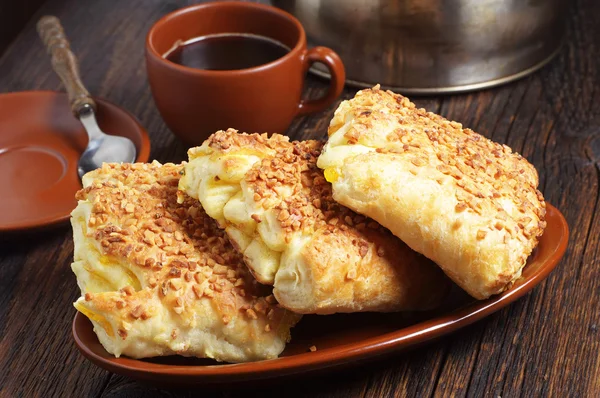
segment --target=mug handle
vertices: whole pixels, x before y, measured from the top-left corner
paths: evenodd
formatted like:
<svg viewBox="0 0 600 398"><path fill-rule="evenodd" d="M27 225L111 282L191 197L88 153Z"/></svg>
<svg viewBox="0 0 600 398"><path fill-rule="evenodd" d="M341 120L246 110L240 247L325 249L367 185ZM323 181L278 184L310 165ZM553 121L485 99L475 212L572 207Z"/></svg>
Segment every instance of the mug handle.
<svg viewBox="0 0 600 398"><path fill-rule="evenodd" d="M317 46L307 51L304 55L304 73L306 73L313 63L320 62L326 65L331 75L330 84L328 91L322 98L309 100L301 100L298 106L298 115L303 115L316 112L323 110L333 103L339 96L343 89L345 81L345 71L343 63L337 53L327 47Z"/></svg>

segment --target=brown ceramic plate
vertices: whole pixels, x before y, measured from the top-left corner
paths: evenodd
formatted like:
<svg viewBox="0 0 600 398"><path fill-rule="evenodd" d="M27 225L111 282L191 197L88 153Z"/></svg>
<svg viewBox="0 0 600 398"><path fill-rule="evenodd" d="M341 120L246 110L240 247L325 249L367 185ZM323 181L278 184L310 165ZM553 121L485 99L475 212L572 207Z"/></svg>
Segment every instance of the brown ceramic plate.
<svg viewBox="0 0 600 398"><path fill-rule="evenodd" d="M279 359L239 364L219 364L211 360L173 357L138 360L122 357L117 359L104 350L93 331L91 321L77 312L73 324L73 334L77 345L83 355L97 365L112 372L155 384L183 386L210 384L247 382L321 371L352 364L402 350L435 339L479 320L508 305L528 292L549 275L566 251L568 237L568 226L562 214L554 206L547 205L547 227L537 247L523 271L522 277L509 291L483 301L475 301L457 288L451 294L445 307L434 312L414 314L393 313L387 314L366 313L323 316L305 316L292 331L292 339ZM316 352L308 352L311 345L318 347Z"/></svg>
<svg viewBox="0 0 600 398"><path fill-rule="evenodd" d="M0 232L25 230L47 226L67 221L71 212L76 206L75 193L82 187L77 172L77 163L88 142L86 133L81 123L71 113L66 94L47 91L26 91L0 95L0 209ZM98 105L97 119L101 129L110 134L120 135L130 138L137 147L137 162L145 162L149 159L150 145L147 133L134 116L122 109L104 100L96 99Z"/></svg>

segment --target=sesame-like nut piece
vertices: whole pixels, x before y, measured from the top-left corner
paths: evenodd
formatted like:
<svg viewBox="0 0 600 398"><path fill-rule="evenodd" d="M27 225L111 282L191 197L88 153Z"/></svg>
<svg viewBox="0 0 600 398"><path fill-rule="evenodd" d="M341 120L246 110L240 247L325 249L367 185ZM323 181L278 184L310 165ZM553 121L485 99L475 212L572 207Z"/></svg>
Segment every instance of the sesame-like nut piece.
<svg viewBox="0 0 600 398"><path fill-rule="evenodd" d="M192 289L194 293L198 299L202 298L203 294L203 290L201 286L196 284L192 286Z"/></svg>
<svg viewBox="0 0 600 398"><path fill-rule="evenodd" d="M181 269L172 267L169 271L169 276L177 278L181 276Z"/></svg>
<svg viewBox="0 0 600 398"><path fill-rule="evenodd" d="M265 301L261 300L259 300L254 306L253 308L256 312L267 315L266 314L267 305Z"/></svg>
<svg viewBox="0 0 600 398"><path fill-rule="evenodd" d="M175 291L177 291L181 289L182 288L181 281L178 279L170 279L169 282L169 287Z"/></svg>
<svg viewBox="0 0 600 398"><path fill-rule="evenodd" d="M467 209L467 204L463 202L459 202L455 207L456 212L460 212L459 213Z"/></svg>
<svg viewBox="0 0 600 398"><path fill-rule="evenodd" d="M124 340L126 339L128 334L127 333L126 331L120 328L117 331L118 335Z"/></svg>
<svg viewBox="0 0 600 398"><path fill-rule="evenodd" d="M346 277L347 280L354 280L356 277L356 268L355 270L354 268L347 272Z"/></svg>
<svg viewBox="0 0 600 398"><path fill-rule="evenodd" d="M364 258L367 255L368 251L368 244L364 243L365 244L360 244L359 248L359 252L360 256ZM363 243L362 241L361 243Z"/></svg>
<svg viewBox="0 0 600 398"><path fill-rule="evenodd" d="M309 349L312 353L313 352L317 351L317 347L315 345L311 345L313 346L309 347Z"/></svg>
<svg viewBox="0 0 600 398"><path fill-rule="evenodd" d="M143 309L141 305L137 305L130 313L130 316L135 319L138 319L142 315Z"/></svg>
<svg viewBox="0 0 600 398"><path fill-rule="evenodd" d="M485 238L487 234L488 233L484 230L478 230L476 236L478 240L481 240Z"/></svg>
<svg viewBox="0 0 600 398"><path fill-rule="evenodd" d="M133 294L135 291L133 287L129 285L127 285L121 289L121 292L126 295L129 296L133 295Z"/></svg>
<svg viewBox="0 0 600 398"><path fill-rule="evenodd" d="M229 268L223 265L218 264L213 267L213 273L217 275L224 275L228 273Z"/></svg>
<svg viewBox="0 0 600 398"><path fill-rule="evenodd" d="M123 309L126 305L125 301L121 300L117 300L115 303L116 307L119 309Z"/></svg>
<svg viewBox="0 0 600 398"><path fill-rule="evenodd" d="M162 295L162 296L166 296L168 293L169 289L169 285L168 281L164 281L161 286L160 291Z"/></svg>
<svg viewBox="0 0 600 398"><path fill-rule="evenodd" d="M261 219L259 215L257 214L252 214L251 217L255 222L260 223L261 221Z"/></svg>
<svg viewBox="0 0 600 398"><path fill-rule="evenodd" d="M253 309L247 309L246 312L247 316L250 318L255 320L259 318L258 317L256 313Z"/></svg>
<svg viewBox="0 0 600 398"><path fill-rule="evenodd" d="M270 333L271 329L270 324L266 324L264 330L264 331L268 333L269 331Z"/></svg>
<svg viewBox="0 0 600 398"><path fill-rule="evenodd" d="M148 280L148 285L152 288L156 287L157 285L157 281L155 277L149 277Z"/></svg>
<svg viewBox="0 0 600 398"><path fill-rule="evenodd" d="M383 246L379 246L377 249L377 254L379 257L383 257L385 254L385 250Z"/></svg>
<svg viewBox="0 0 600 398"><path fill-rule="evenodd" d="M179 231L175 231L174 236L174 237L176 241L181 241L183 240L183 236L181 232Z"/></svg>
<svg viewBox="0 0 600 398"><path fill-rule="evenodd" d="M93 297L94 296L90 293L85 293L85 301L91 301Z"/></svg>

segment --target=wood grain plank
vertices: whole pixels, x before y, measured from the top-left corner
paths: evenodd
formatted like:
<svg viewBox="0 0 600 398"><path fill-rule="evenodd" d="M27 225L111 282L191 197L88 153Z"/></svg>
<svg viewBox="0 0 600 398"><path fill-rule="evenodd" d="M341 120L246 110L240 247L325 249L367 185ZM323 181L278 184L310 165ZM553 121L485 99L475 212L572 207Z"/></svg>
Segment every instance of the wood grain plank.
<svg viewBox="0 0 600 398"><path fill-rule="evenodd" d="M0 343L0 396L13 397L32 397L94 395L107 378L108 373L95 367L78 354L70 335L70 328L74 310L70 303L80 295L70 268L72 252L72 241L63 237L68 233L64 228L28 241L9 241L0 243L2 277L0 281L0 303L3 309L1 322ZM7 256L18 261L3 261Z"/></svg>
<svg viewBox="0 0 600 398"><path fill-rule="evenodd" d="M4 1L0 1L0 55L2 54L22 28L45 0L33 0L11 1L2 0Z"/></svg>
<svg viewBox="0 0 600 398"><path fill-rule="evenodd" d="M591 301L590 292L597 292L597 256L588 255L589 262L583 261L584 275L577 277L577 271L587 248L595 254L597 245L595 227L589 223L594 218L598 192L597 169L586 157L583 143L590 141L590 134L598 134L598 108L590 109L589 96L572 94L585 92L585 79L592 80L589 84L596 86L600 83L588 67L578 65L582 60L573 58L573 53L587 51L592 47L581 41L572 29L579 29L581 22L576 20L577 7L571 17L570 40L556 61L534 77L530 90L517 117L520 131L526 130L523 138L510 136L509 145L521 147L520 151L534 163L541 172L543 190L547 200L562 209L572 229L571 245L562 263L546 282L521 301L529 307L521 312L519 304L511 306L511 319L520 319L521 332L514 338L499 342L494 332L484 336L484 340L493 342L502 349L489 378L482 371L472 377L477 381L473 386L474 394L496 394L504 396L592 396L597 391L598 368L597 339L593 339L592 327L598 319L597 315L586 310ZM589 10L589 5L579 2L578 7ZM490 367L489 361L480 368ZM570 78L566 73L578 75Z"/></svg>
<svg viewBox="0 0 600 398"><path fill-rule="evenodd" d="M565 259L542 285L509 307L480 322L428 346L337 373L241 389L199 389L180 391L150 387L103 371L90 364L75 350L69 328L74 312L70 303L79 295L69 266L73 252L69 227L0 242L0 369L0 396L188 397L197 395L221 397L254 396L333 397L426 396L600 396L600 218L598 214L600 166L600 42L600 7L593 0L577 0L570 12L567 43L557 58L535 75L506 86L470 94L442 97L414 98L417 105L456 120L493 139L506 143L526 156L540 171L541 187L548 201L563 210L573 233ZM163 162L184 160L186 147L170 133L157 112L146 79L143 51L144 34L156 19L170 11L195 2L174 0L94 1L84 7L74 0L49 0L16 38L0 60L0 87L2 92L35 89L61 89L34 29L35 19L48 12L60 18L80 60L83 78L91 91L133 112L149 131L153 146L151 157ZM318 114L297 118L287 132L294 139L325 138L327 127L337 104ZM316 98L326 92L327 81L309 76L305 94ZM347 87L339 101L353 97L356 90Z"/></svg>

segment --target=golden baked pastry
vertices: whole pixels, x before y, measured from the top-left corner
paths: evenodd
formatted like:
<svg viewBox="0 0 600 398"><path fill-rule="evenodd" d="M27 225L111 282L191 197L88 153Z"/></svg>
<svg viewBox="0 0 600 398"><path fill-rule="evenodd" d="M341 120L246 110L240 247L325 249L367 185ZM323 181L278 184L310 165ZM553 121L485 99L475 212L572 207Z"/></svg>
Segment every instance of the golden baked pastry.
<svg viewBox="0 0 600 398"><path fill-rule="evenodd" d="M177 204L177 188L182 166L153 164L109 164L84 176L83 183L85 188L77 193L78 204L71 217L74 235L74 260L72 267L83 295L73 305L91 320L100 342L110 354L141 358L176 354L180 355L213 358L219 361L238 362L274 358L280 354L290 337L290 329L301 317L279 307L269 289L257 283L249 273L241 258L215 223L203 210L197 201L179 193L182 203Z"/></svg>
<svg viewBox="0 0 600 398"><path fill-rule="evenodd" d="M450 278L475 298L482 299L505 290L519 277L527 259L545 228L545 201L538 189L538 176L534 167L507 146L495 143L458 123L418 108L405 97L377 88L359 91L353 99L341 103L329 126L327 143L318 161L328 181L332 182L334 199L344 205L379 222L414 249L436 262Z"/></svg>
<svg viewBox="0 0 600 398"><path fill-rule="evenodd" d="M261 283L274 285L273 293L282 306L299 313L327 314L337 312L388 311L428 309L437 305L447 290L448 281L435 265L413 251L380 225L336 203L331 196L331 185L325 181L322 171L315 166L323 144L317 141L291 142L283 135L238 134L234 129L214 133L202 146L188 150L190 160L180 181L180 189L201 202L207 213L224 228L254 275Z"/></svg>

